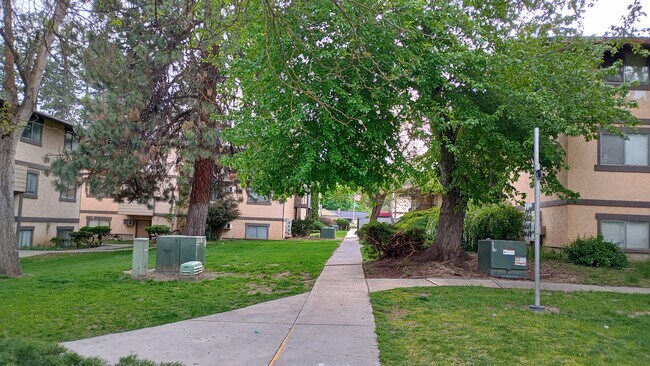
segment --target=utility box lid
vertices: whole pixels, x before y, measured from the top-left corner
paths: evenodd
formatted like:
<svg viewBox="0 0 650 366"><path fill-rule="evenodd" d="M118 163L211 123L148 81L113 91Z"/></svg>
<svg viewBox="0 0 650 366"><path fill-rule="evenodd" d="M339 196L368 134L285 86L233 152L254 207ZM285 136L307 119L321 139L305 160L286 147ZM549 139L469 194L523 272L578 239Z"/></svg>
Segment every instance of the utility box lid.
<svg viewBox="0 0 650 366"><path fill-rule="evenodd" d="M478 245L478 260L479 270L492 276L496 276L512 278L525 278L528 276L527 272L526 243L522 241L490 240L479 240Z"/></svg>
<svg viewBox="0 0 650 366"><path fill-rule="evenodd" d="M179 272L181 276L195 276L204 272L204 267L202 263L198 261L192 261L181 264Z"/></svg>

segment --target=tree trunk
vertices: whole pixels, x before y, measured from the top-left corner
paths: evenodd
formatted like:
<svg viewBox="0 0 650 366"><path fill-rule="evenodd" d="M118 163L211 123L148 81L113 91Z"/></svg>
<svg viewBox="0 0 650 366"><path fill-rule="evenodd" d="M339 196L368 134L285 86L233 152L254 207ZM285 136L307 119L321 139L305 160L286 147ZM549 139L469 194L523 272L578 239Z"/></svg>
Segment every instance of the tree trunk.
<svg viewBox="0 0 650 366"><path fill-rule="evenodd" d="M377 194L373 196L373 200L375 204L372 209L370 217L370 221L377 221L384 203L386 197L386 193L378 192Z"/></svg>
<svg viewBox="0 0 650 366"><path fill-rule="evenodd" d="M446 130L443 134L449 142L442 144L439 164L440 174L440 181L442 186L446 188L446 192L443 197L440 213L440 218L436 237L433 245L425 251L424 256L425 258L437 261L446 261L450 260L461 261L468 258L467 254L462 250L462 236L467 204L461 193L460 189L454 187L453 183L456 160L452 148L457 132L450 130Z"/></svg>
<svg viewBox="0 0 650 366"><path fill-rule="evenodd" d="M441 207L439 224L437 229L437 233L434 243L430 248L426 250L425 257L437 261L459 260L466 259L467 255L462 249L462 236L466 210L466 203L458 189L452 189L444 195Z"/></svg>
<svg viewBox="0 0 650 366"><path fill-rule="evenodd" d="M208 210L210 202L210 193L214 163L211 158L194 161L194 173L186 221L183 234L193 236L204 236L205 232Z"/></svg>
<svg viewBox="0 0 650 366"><path fill-rule="evenodd" d="M0 235L0 275L17 276L21 274L19 259L15 225L14 208L14 174L15 154L19 134L15 131L8 136L0 138Z"/></svg>
<svg viewBox="0 0 650 366"><path fill-rule="evenodd" d="M315 221L321 220L320 219L319 213L320 199L320 191L318 186L316 182L315 184L312 185L311 190L311 218Z"/></svg>

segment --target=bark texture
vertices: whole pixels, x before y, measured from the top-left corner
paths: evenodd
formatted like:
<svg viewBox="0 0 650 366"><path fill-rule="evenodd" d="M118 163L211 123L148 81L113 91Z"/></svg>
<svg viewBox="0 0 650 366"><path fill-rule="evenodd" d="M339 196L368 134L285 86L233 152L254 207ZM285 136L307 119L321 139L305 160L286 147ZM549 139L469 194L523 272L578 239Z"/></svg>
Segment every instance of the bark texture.
<svg viewBox="0 0 650 366"><path fill-rule="evenodd" d="M210 200L210 192L212 179L212 175L214 167L214 161L210 158L198 160L194 163L194 174L190 196L186 221L183 234L193 236L201 236L205 235L207 217Z"/></svg>
<svg viewBox="0 0 650 366"><path fill-rule="evenodd" d="M19 262L18 250L15 225L14 208L14 160L16 147L18 139L17 132L6 138L0 138L0 185L1 189L0 194L0 274L11 276L17 276L21 274Z"/></svg>
<svg viewBox="0 0 650 366"><path fill-rule="evenodd" d="M373 200L375 204L372 209L370 216L370 221L377 221L377 220L379 216L386 197L386 193L379 192L373 196Z"/></svg>

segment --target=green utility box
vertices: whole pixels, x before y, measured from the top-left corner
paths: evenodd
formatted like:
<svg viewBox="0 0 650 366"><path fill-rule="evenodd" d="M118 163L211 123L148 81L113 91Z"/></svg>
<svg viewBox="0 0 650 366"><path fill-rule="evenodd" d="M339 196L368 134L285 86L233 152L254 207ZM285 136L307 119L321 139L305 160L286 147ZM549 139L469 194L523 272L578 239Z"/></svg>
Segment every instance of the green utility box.
<svg viewBox="0 0 650 366"><path fill-rule="evenodd" d="M492 240L479 240L478 245L478 266L480 271L493 276L512 278L527 278L526 253L526 243L518 241Z"/></svg>
<svg viewBox="0 0 650 366"><path fill-rule="evenodd" d="M320 231L320 238L325 239L335 239L335 235L336 231L334 228L328 228L321 228Z"/></svg>
<svg viewBox="0 0 650 366"><path fill-rule="evenodd" d="M160 236L157 238L156 261L156 271L159 273L179 273L180 265L187 262L198 261L205 264L206 247L206 240L205 236L193 236L169 235L167 236Z"/></svg>

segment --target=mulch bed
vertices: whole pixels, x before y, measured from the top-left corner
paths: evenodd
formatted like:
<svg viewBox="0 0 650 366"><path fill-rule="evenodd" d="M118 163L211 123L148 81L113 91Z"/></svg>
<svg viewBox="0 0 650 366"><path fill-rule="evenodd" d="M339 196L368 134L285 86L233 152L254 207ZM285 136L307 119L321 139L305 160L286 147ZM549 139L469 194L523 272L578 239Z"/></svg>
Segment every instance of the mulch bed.
<svg viewBox="0 0 650 366"><path fill-rule="evenodd" d="M478 259L476 253L469 253L470 259L459 264L451 261L447 262L442 262L424 261L417 258L401 259L385 259L380 261L368 262L364 263L364 270L367 278L467 278L471 279L480 278L491 278L490 276L478 270ZM584 279L583 275L571 271L555 263L542 263L541 268L541 279L548 282L569 283L582 283ZM534 261L529 261L527 268L528 274L528 278L523 280L534 280Z"/></svg>

